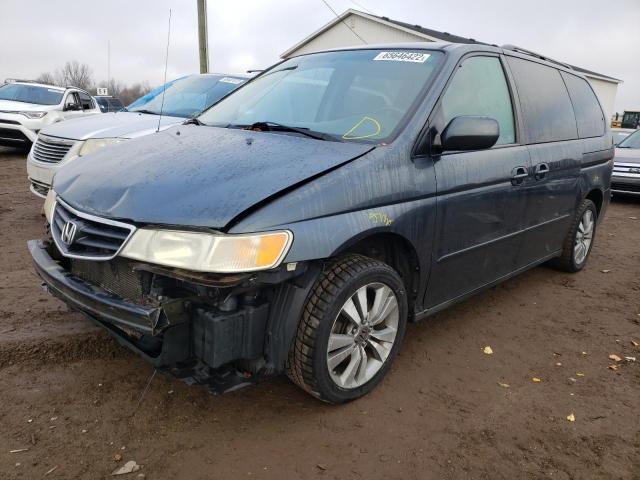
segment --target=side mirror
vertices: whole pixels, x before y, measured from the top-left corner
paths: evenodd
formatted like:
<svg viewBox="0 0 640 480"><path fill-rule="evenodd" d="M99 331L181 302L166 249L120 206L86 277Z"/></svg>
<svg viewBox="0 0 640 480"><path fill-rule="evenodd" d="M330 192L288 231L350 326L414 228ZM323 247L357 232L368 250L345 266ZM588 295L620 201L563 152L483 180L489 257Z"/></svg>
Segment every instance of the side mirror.
<svg viewBox="0 0 640 480"><path fill-rule="evenodd" d="M67 104L64 108L65 111L78 111L80 110L80 106L76 104Z"/></svg>
<svg viewBox="0 0 640 480"><path fill-rule="evenodd" d="M477 150L487 149L495 145L500 135L498 122L493 118L481 116L459 116L452 119L441 134L441 147L443 151L454 151Z"/></svg>

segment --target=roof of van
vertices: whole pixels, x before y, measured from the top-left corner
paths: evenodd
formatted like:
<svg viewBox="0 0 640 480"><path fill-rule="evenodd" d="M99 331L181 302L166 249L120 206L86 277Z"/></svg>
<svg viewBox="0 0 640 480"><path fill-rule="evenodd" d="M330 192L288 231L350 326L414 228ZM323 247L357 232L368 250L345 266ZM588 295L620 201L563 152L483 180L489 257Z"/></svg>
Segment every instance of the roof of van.
<svg viewBox="0 0 640 480"><path fill-rule="evenodd" d="M474 45L485 45L489 46L490 44L471 38L461 36L424 27L418 24L412 24L392 19L385 16L380 16L354 9L348 9L339 16L282 54L282 57L287 57L301 47L322 33L326 30L339 22L344 21L347 16L352 15L360 16L381 23L391 24L401 29L417 33L421 36L430 40L434 40L434 42L429 41L430 47L426 48L443 48L433 45L442 42L457 44ZM620 83L623 81L616 78L562 62L551 62L554 63L560 63L569 67L578 73L611 82ZM415 44L407 48L421 48Z"/></svg>

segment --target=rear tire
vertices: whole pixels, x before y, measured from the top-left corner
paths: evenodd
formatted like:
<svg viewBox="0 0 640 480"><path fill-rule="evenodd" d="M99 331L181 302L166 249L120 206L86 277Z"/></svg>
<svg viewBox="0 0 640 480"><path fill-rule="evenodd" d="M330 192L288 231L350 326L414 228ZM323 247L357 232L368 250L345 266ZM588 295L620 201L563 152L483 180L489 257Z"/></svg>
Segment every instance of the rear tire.
<svg viewBox="0 0 640 480"><path fill-rule="evenodd" d="M382 379L396 355L404 334L407 318L407 300L404 285L398 274L387 264L359 255L349 255L339 258L329 264L314 286L306 304L290 351L286 373L293 382L312 395L325 402L338 404L359 398L372 390Z"/></svg>
<svg viewBox="0 0 640 480"><path fill-rule="evenodd" d="M595 238L597 218L597 209L594 203L590 199L585 199L580 205L563 244L563 248L561 256L555 259L550 262L553 267L567 272L574 273L583 269L586 264L594 242Z"/></svg>

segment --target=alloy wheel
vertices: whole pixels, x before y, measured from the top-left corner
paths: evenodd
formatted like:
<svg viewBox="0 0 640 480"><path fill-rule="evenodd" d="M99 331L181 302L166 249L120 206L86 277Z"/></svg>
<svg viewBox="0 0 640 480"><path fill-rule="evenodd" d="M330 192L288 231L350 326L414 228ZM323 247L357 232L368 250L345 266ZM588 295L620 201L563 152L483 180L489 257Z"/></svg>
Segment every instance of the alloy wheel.
<svg viewBox="0 0 640 480"><path fill-rule="evenodd" d="M397 336L399 317L399 308L396 296L392 289L381 283L370 283L358 289L345 303L334 321L328 341L327 354L327 364L331 379L339 386L346 389L352 389L363 385L373 378L383 365L391 352Z"/></svg>
<svg viewBox="0 0 640 480"><path fill-rule="evenodd" d="M595 223L595 219L592 210L589 209L585 210L577 229L574 247L574 260L577 265L581 265L585 260L588 254L593 238Z"/></svg>

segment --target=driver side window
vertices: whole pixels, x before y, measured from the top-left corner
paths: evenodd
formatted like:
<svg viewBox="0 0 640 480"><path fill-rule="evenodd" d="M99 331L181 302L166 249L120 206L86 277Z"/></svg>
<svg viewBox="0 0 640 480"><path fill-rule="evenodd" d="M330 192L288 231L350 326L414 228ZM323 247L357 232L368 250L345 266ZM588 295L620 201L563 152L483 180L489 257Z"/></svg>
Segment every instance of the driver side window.
<svg viewBox="0 0 640 480"><path fill-rule="evenodd" d="M74 105L79 109L80 105L78 100L77 93L73 92L69 92L67 96L65 101L64 108L66 109L73 105Z"/></svg>
<svg viewBox="0 0 640 480"><path fill-rule="evenodd" d="M510 144L515 143L514 117L511 99L505 75L499 58L491 57L475 56L463 61L443 97L441 103L441 113L444 121L443 128L455 117L464 115L483 116L491 117L499 122L500 136L496 144Z"/></svg>

